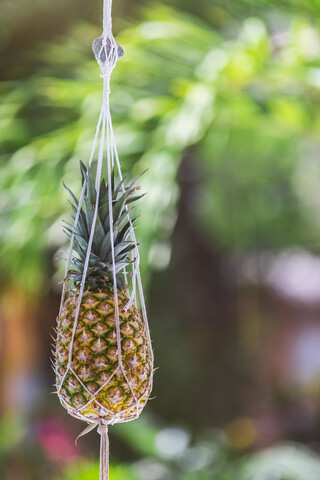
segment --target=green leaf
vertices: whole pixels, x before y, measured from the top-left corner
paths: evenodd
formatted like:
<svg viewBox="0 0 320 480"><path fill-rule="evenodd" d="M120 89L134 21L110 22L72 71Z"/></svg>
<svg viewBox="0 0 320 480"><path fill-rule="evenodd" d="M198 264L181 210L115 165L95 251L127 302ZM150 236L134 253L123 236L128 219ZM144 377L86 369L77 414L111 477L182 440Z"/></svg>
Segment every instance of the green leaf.
<svg viewBox="0 0 320 480"><path fill-rule="evenodd" d="M91 204L94 205L96 202L96 194L95 183L93 178L91 166L87 171L87 186L86 190L88 199Z"/></svg>
<svg viewBox="0 0 320 480"><path fill-rule="evenodd" d="M74 201L77 207L78 207L78 202L79 204L78 200L72 191L68 188L64 182L62 182L64 187L68 192Z"/></svg>
<svg viewBox="0 0 320 480"><path fill-rule="evenodd" d="M137 184L140 180L145 174L148 170L147 168L146 170L139 175L130 185L128 188L129 193L130 192L135 190Z"/></svg>
<svg viewBox="0 0 320 480"><path fill-rule="evenodd" d="M122 189L122 187L126 178L127 177L123 177L123 178L118 184L113 193L112 198L114 200L118 199L117 198L117 196L121 191L121 194L123 194Z"/></svg>
<svg viewBox="0 0 320 480"><path fill-rule="evenodd" d="M93 220L94 214L94 207L89 201L87 197L85 195L84 200L84 207L86 219L88 234L90 236Z"/></svg>
<svg viewBox="0 0 320 480"><path fill-rule="evenodd" d="M106 236L106 234L103 227L100 219L98 215L97 218L95 228L95 233L93 239L93 248L94 252L98 253L103 242Z"/></svg>
<svg viewBox="0 0 320 480"><path fill-rule="evenodd" d="M130 221L128 221L119 233L117 240L117 244L119 241L119 243L126 239L128 235L130 232ZM133 219L131 219L131 223L132 225L136 222L135 221L140 217L138 216Z"/></svg>
<svg viewBox="0 0 320 480"><path fill-rule="evenodd" d="M102 179L99 192L99 209L105 203L105 199L107 198L108 193L107 186L104 179Z"/></svg>
<svg viewBox="0 0 320 480"><path fill-rule="evenodd" d="M99 216L106 232L107 231L109 230L109 223L108 219L109 213L109 202L107 201L99 206Z"/></svg>
<svg viewBox="0 0 320 480"><path fill-rule="evenodd" d="M143 194L131 197L128 198L126 202L128 204L132 203L144 197L146 195L145 193Z"/></svg>
<svg viewBox="0 0 320 480"><path fill-rule="evenodd" d="M101 244L99 251L99 256L102 260L106 259L111 249L110 238L110 230L105 236Z"/></svg>
<svg viewBox="0 0 320 480"><path fill-rule="evenodd" d="M119 219L121 215L126 201L126 197L121 197L115 204L113 208L113 223L115 224Z"/></svg>

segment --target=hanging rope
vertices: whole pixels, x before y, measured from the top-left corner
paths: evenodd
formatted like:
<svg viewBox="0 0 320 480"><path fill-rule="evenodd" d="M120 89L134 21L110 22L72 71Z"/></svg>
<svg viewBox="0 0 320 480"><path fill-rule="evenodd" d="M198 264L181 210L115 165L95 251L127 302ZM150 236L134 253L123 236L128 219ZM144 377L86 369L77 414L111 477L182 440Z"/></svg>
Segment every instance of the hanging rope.
<svg viewBox="0 0 320 480"><path fill-rule="evenodd" d="M106 0L104 1L103 10L103 34L111 34L112 32L112 0Z"/></svg>
<svg viewBox="0 0 320 480"><path fill-rule="evenodd" d="M91 229L85 259L83 273L79 289L71 340L69 346L67 367L57 386L57 392L61 402L70 414L90 424L78 437L86 434L97 426L101 437L100 458L100 480L109 480L109 455L108 424L132 420L138 417L152 389L152 374L151 374L146 392L141 398L137 398L123 366L117 282L117 274L115 266L114 226L112 202L112 172L115 168L121 184L122 193L125 193L119 158L116 146L110 111L109 97L110 93L110 77L118 59L122 57L124 53L122 48L115 40L112 33L112 0L103 0L103 32L101 36L94 40L92 48L100 68L103 81L103 98L90 157L88 169L91 166L99 140L96 177L95 182L96 196L97 200L94 209ZM113 285L115 312L117 354L117 367L112 374L95 393L89 392L86 386L73 369L73 349L84 291L98 214L99 198L103 164L105 158L107 162L108 194L109 202L109 219ZM153 369L153 355L145 303L139 267L140 257L132 221L129 215L129 210L126 205L127 217L129 224L130 239L134 245L134 249L131 255L131 269L130 276L125 269L123 273L128 294L128 301L124 308L125 311L138 304L139 299L148 345L150 361L150 368ZM135 404L126 410L129 412L126 420L123 415L124 411L117 413L112 412L97 400L97 396L117 374L121 374L129 388ZM82 406L82 411L95 401L109 420L97 421L84 416L79 409L70 407L63 399L62 390L65 381L70 372L87 393L90 399L86 405ZM62 315L68 286L68 276L72 259L75 237L72 233L68 254L59 313L59 317ZM77 227L82 210L87 182L84 181L73 225Z"/></svg>
<svg viewBox="0 0 320 480"><path fill-rule="evenodd" d="M105 424L101 423L98 428L98 433L99 433L101 437L100 448L100 479L98 480L108 480L109 478L109 447L108 430L108 426Z"/></svg>

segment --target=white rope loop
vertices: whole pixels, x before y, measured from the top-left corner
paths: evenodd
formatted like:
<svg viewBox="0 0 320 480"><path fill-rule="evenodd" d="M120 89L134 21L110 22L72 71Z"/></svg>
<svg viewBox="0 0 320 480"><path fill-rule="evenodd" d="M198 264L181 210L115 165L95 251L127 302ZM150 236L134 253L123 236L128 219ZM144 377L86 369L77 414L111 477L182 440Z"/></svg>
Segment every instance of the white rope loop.
<svg viewBox="0 0 320 480"><path fill-rule="evenodd" d="M100 459L100 480L109 480L109 452L108 429L107 423L112 424L118 421L125 422L139 417L143 403L148 397L152 388L153 358L149 328L139 266L140 258L132 220L130 219L129 210L126 206L128 220L130 225L129 234L130 240L135 247L131 255L131 272L123 271L128 297L128 301L124 308L125 312L133 305L137 306L137 297L139 299L148 345L148 349L151 370L148 387L143 396L138 400L123 368L117 282L117 275L115 263L114 224L112 202L112 170L116 169L121 185L122 192L125 193L122 173L113 130L109 103L110 91L110 78L117 61L123 54L123 50L117 43L112 34L112 20L111 16L112 0L104 0L103 13L103 35L93 41L93 50L102 73L103 83L103 98L89 162L89 168L92 164L100 134L96 177L95 181L96 201L84 266L77 302L71 340L69 347L67 368L57 388L57 392L61 402L70 414L90 424L80 435L84 435L97 426L101 436ZM95 229L97 221L102 170L104 158L106 158L107 164L110 239L112 259L112 269L115 315L118 366L95 394L90 393L73 368L72 362L74 344L86 281ZM97 400L97 396L119 371L123 377L130 390L134 404L125 410L115 414L109 410ZM81 405L77 410L66 405L61 394L61 390L69 373L72 373L89 396L89 400L85 406ZM67 291L68 277L71 264L75 237L73 233L70 243L60 306L59 318L62 314ZM107 422L96 421L88 418L80 412L86 408L93 402L111 419ZM86 184L84 181L74 222L74 227L78 225L85 194ZM124 416L127 411L129 416Z"/></svg>

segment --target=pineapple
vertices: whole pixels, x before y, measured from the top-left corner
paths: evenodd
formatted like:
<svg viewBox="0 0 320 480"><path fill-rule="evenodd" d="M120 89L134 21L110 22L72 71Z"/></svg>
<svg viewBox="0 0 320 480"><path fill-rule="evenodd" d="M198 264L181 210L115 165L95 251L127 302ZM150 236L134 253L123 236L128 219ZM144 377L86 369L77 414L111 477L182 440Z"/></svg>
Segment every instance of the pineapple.
<svg viewBox="0 0 320 480"><path fill-rule="evenodd" d="M102 179L98 200L95 187L91 168L86 168L81 161L82 184L86 184L83 205L77 226L66 223L65 231L69 239L74 234L74 248L72 260L73 269L68 274L74 285L63 305L57 321L57 333L55 353L55 365L58 393L62 405L74 416L90 423L111 423L124 422L137 418L147 401L151 390L153 370L152 352L148 330L138 309L133 305L126 308L129 301L125 285L123 269L131 262L127 255L136 247L128 237L130 228L127 206L141 197L135 194L138 179L125 189L122 181L116 186L113 174L111 179L112 199L114 248L119 323L117 324L110 237L108 184ZM98 201L98 213L84 290L77 322L75 320L80 288L95 206ZM67 187L74 203L70 202L75 217L79 201Z"/></svg>

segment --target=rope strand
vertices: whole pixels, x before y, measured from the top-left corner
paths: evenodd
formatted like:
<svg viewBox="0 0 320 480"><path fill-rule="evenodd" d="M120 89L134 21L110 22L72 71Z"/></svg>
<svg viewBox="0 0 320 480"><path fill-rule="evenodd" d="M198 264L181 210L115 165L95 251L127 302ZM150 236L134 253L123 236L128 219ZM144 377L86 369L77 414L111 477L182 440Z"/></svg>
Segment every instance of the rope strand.
<svg viewBox="0 0 320 480"><path fill-rule="evenodd" d="M112 0L104 0L103 11L103 33L104 35L112 32Z"/></svg>
<svg viewBox="0 0 320 480"><path fill-rule="evenodd" d="M101 423L98 428L98 432L100 435L100 475L99 480L109 480L109 445L108 430L108 426L105 424Z"/></svg>

